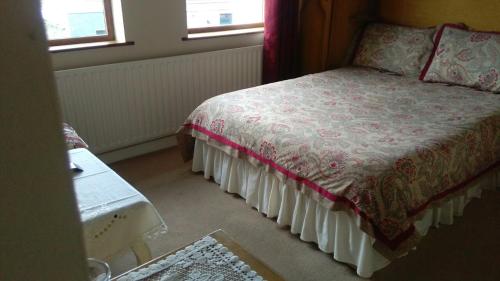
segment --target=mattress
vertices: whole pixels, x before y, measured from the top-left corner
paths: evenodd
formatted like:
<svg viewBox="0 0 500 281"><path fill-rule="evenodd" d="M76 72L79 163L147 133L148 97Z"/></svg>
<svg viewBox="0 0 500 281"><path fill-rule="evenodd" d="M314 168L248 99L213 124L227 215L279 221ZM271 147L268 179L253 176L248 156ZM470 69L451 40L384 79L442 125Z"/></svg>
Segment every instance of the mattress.
<svg viewBox="0 0 500 281"><path fill-rule="evenodd" d="M463 87L424 83L414 79L396 76L365 68L344 68L221 95L205 101L187 119L180 133L185 136L216 144L219 149L232 157L245 159L254 166L263 168L282 182L293 181L300 192L326 209L350 211L359 217L359 229L376 240L374 246L387 260L398 257L416 245L421 235L415 228L415 222L423 217L426 209L467 192L468 183L497 167L500 159L500 96Z"/></svg>

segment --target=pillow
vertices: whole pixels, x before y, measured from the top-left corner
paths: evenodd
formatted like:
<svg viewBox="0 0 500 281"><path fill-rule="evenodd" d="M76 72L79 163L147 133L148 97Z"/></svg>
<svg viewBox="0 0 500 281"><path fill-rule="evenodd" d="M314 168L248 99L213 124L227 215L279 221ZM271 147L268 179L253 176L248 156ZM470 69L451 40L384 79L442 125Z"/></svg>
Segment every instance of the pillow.
<svg viewBox="0 0 500 281"><path fill-rule="evenodd" d="M377 23L367 25L360 43L357 49L353 64L360 66L365 66L388 71L404 75L418 77L432 52L434 46L433 39L436 28L430 28L424 29Z"/></svg>
<svg viewBox="0 0 500 281"><path fill-rule="evenodd" d="M63 123L63 131L64 139L66 143L68 149L81 148L88 148L88 146L83 140L69 124L65 123Z"/></svg>
<svg viewBox="0 0 500 281"><path fill-rule="evenodd" d="M500 92L500 84L499 80L500 66L500 33L486 32L479 32L469 31L460 26L450 24L446 24L437 32L435 48L433 52L420 76L421 81L440 82L465 86L476 88L485 91Z"/></svg>

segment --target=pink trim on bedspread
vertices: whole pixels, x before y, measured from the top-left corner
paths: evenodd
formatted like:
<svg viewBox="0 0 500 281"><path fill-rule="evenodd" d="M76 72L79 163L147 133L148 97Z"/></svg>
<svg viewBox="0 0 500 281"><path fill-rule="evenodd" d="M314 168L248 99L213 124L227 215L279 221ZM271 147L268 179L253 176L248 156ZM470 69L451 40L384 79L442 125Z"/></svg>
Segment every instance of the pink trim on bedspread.
<svg viewBox="0 0 500 281"><path fill-rule="evenodd" d="M263 157L257 153L230 140L220 135L215 134L207 129L195 124L186 124L185 127L196 130L200 132L225 145L229 146L254 158L261 162L261 163L269 165L289 178L293 179L299 183L304 184L311 188L317 192L324 197L330 200L335 202L340 201L348 203L356 212L364 215L361 216L367 216L363 212L356 207L355 204L346 198L335 195L329 192L325 189L317 184L297 175L281 166L269 159Z"/></svg>
<svg viewBox="0 0 500 281"><path fill-rule="evenodd" d="M454 28L464 30L468 29L464 26L459 24L454 24L448 23L442 25L437 32L435 36L433 49L426 63L419 76L419 80L424 80L425 76L427 73L429 69L436 54L441 38L443 34L444 29L448 27L450 28Z"/></svg>
<svg viewBox="0 0 500 281"><path fill-rule="evenodd" d="M345 204L358 215L369 222L372 226L374 230L375 238L385 244L392 249L397 249L399 245L414 234L415 230L414 225L411 225L408 229L401 233L393 239L387 238L378 228L370 217L356 206L352 201L344 197L332 194L322 187L317 184L297 175L281 166L269 159L263 157L252 150L238 144L201 126L194 124L185 124L184 127L189 129L193 129L208 136L220 143L228 146L256 159L257 160L262 163L272 167L287 177L292 179L301 184L303 184L317 192L322 196L334 202L341 202ZM500 162L497 162L473 177L458 185L444 191L434 196L422 205L412 210L408 211L408 216L415 216L426 209L430 204L441 199L442 199L451 194L459 191L465 187L470 183L484 174L499 166Z"/></svg>

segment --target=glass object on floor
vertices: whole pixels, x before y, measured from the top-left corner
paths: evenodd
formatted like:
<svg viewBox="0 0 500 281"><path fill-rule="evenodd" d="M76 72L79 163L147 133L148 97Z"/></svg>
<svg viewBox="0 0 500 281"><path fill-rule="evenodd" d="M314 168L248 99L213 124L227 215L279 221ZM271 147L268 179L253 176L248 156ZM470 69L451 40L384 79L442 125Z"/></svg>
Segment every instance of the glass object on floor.
<svg viewBox="0 0 500 281"><path fill-rule="evenodd" d="M88 258L87 260L89 279L91 281L110 281L111 279L111 271L107 263L103 261L92 258Z"/></svg>

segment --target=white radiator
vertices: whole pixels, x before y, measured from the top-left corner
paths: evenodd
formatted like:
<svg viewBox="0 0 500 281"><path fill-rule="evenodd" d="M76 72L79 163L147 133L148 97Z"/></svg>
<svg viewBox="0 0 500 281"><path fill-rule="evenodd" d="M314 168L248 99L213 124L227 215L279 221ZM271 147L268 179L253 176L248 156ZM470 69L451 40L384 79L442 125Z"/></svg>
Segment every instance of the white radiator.
<svg viewBox="0 0 500 281"><path fill-rule="evenodd" d="M71 124L90 146L93 153L102 153L157 139L174 134L192 110L205 100L218 94L259 85L261 81L262 45L249 47L188 55L113 64L60 71L55 72L57 84L64 120Z"/></svg>

